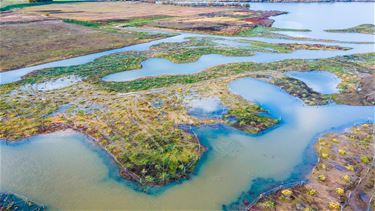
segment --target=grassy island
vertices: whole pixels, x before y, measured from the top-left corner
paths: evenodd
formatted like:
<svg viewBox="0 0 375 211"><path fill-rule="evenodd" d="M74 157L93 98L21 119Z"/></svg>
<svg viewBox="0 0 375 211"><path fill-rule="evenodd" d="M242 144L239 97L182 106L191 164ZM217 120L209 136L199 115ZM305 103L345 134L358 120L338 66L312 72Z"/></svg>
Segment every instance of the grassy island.
<svg viewBox="0 0 375 211"><path fill-rule="evenodd" d="M343 29L331 29L325 30L326 32L339 33L356 33L371 34L375 34L375 25L373 24L362 24L354 27Z"/></svg>
<svg viewBox="0 0 375 211"><path fill-rule="evenodd" d="M291 95L292 95L299 98L304 101L305 104L310 105L323 105L327 104L331 101L331 97L327 95L324 95L314 91L306 85L306 84L299 80L291 78L277 78L273 83L283 89Z"/></svg>

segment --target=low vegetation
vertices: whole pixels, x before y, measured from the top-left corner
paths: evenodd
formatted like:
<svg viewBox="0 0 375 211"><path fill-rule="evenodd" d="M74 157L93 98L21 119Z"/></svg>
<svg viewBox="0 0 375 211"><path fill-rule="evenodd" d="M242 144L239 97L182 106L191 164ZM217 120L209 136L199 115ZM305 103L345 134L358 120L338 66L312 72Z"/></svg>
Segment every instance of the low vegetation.
<svg viewBox="0 0 375 211"><path fill-rule="evenodd" d="M314 91L306 85L306 84L299 80L291 78L278 78L273 81L273 83L283 89L288 93L293 96L297 97L303 101L307 105L323 105L327 104L332 101L332 97L328 95L324 95Z"/></svg>
<svg viewBox="0 0 375 211"><path fill-rule="evenodd" d="M325 30L326 32L339 33L356 33L371 34L375 34L375 25L373 24L362 24L354 27L343 29L331 29Z"/></svg>
<svg viewBox="0 0 375 211"><path fill-rule="evenodd" d="M305 29L288 29L272 27L268 27L260 26L260 25L250 29L243 29L236 34L239 36L258 37L280 38L288 38L288 36L277 33L278 32L284 31L303 32L308 32L311 30Z"/></svg>
<svg viewBox="0 0 375 211"><path fill-rule="evenodd" d="M169 16L153 16L149 17L145 17L137 18L129 19L131 20L124 22L126 23L121 24L122 27L132 27L143 26L149 23L160 20L168 18L172 18Z"/></svg>
<svg viewBox="0 0 375 211"><path fill-rule="evenodd" d="M100 28L99 27L101 24L91 21L84 21L69 19L64 19L63 22L68 23L80 25L88 27Z"/></svg>
<svg viewBox="0 0 375 211"><path fill-rule="evenodd" d="M162 43L158 45L153 46L148 54L150 57L163 58L167 59L175 63L185 63L197 61L201 56L209 54L219 54L227 56L250 56L254 54L253 49L249 48L239 48L224 46L219 46L215 45L211 39L207 40L207 39L198 40L198 37L190 41L179 43Z"/></svg>
<svg viewBox="0 0 375 211"><path fill-rule="evenodd" d="M278 120L269 117L258 115L254 115L254 113L258 113L262 112L261 108L260 108L256 106L255 107L249 106L245 106L243 107L237 108L229 110L227 114L225 116L226 119L230 119L228 122L228 124L243 131L254 134L256 134L260 132L270 128L278 123Z"/></svg>

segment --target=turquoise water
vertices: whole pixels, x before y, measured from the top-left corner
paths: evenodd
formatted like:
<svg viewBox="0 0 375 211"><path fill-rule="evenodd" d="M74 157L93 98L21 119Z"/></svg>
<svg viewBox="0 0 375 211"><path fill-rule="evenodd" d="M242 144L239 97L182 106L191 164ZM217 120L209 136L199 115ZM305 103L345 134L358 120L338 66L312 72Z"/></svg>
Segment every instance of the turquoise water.
<svg viewBox="0 0 375 211"><path fill-rule="evenodd" d="M16 192L26 196L30 199L46 205L52 209L133 209L214 210L220 209L238 199L243 192L254 191L253 197L270 186L290 181L291 178L303 178L308 171L300 166L310 166L314 159L309 148L319 134L367 121L374 122L374 107L364 106L331 105L321 106L306 106L300 100L289 95L277 87L256 79L244 78L230 82L229 88L232 92L260 105L268 111L270 116L281 119L280 125L262 134L255 136L247 134L225 125L206 125L191 129L198 135L199 139L208 149L191 179L180 184L173 184L152 194L146 194L136 190L134 184L121 178L118 174L118 169L109 156L84 136L72 131L63 131L47 135L39 135L15 144L0 143L0 191ZM374 45L340 44L354 49L347 51L295 51L289 54L260 53L252 57L227 57L219 55L205 55L196 62L184 64L174 64L164 59L150 59L145 61L141 70L129 71L116 76L110 75L105 79L133 80L141 77L168 74L189 74L198 72L210 66L232 62L254 61L267 62L291 58L321 58L374 51ZM363 14L359 14L363 7L363 3L343 4L312 4L308 8L318 8L318 15L334 14L342 10L348 16L352 14L349 21L342 25L342 19L334 17L328 21L318 21L321 27L311 25L310 20L299 18L300 11L311 12L304 9L303 4L286 4L277 9L287 9L292 13L275 18L278 27L293 26L292 19L301 24L300 28L311 27L313 36L327 36L322 30L326 28L341 28L369 20L369 14L373 12L368 8L364 8ZM183 42L186 37L203 35L182 34L174 37L148 43L117 49L7 72L0 74L0 83L4 84L19 80L21 76L43 68L84 64L102 56L131 50L140 51L147 50L150 46L163 42ZM201 115L211 114L216 109L221 108L214 99L192 103L192 107ZM369 41L368 37L350 34L340 35L336 38L353 41ZM296 42L288 40L256 38L253 39L271 42ZM279 4L264 4L265 9L274 9ZM308 15L309 19L316 21L316 17ZM220 44L234 45L232 41ZM325 84L314 82L318 87ZM154 107L163 102L154 102ZM333 86L321 90L327 91ZM231 40L238 38L225 38Z"/></svg>
<svg viewBox="0 0 375 211"><path fill-rule="evenodd" d="M337 93L339 92L338 85L341 81L337 76L331 73L324 71L314 71L304 72L293 71L285 73L288 78L289 77L297 79L303 81L304 83L315 91L324 94L330 94Z"/></svg>
<svg viewBox="0 0 375 211"><path fill-rule="evenodd" d="M117 174L117 168L105 154L94 146L82 135L69 131L33 137L26 141L18 144L0 145L1 155L1 178L0 191L8 191L21 193L27 195L31 199L47 205L51 208L72 209L221 209L223 204L229 204L238 198L242 192L248 191L256 178L270 178L276 181L282 181L288 179L295 168L305 157L304 152L316 135L336 128L366 121L374 121L374 107L348 106L344 105L306 106L299 100L289 95L277 87L264 82L249 78L234 80L229 86L231 91L242 96L249 101L254 101L269 111L272 116L282 119L280 125L264 134L257 136L249 135L227 126L204 126L193 129L201 142L209 148L197 171L190 180L180 184L170 186L157 194L147 194L133 190L131 184L119 178Z"/></svg>

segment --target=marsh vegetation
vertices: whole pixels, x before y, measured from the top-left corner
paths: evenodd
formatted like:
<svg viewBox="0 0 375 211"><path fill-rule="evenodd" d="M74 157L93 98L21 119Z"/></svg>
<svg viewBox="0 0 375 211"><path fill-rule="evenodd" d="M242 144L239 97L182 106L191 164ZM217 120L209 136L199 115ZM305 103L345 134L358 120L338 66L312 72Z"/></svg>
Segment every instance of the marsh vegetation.
<svg viewBox="0 0 375 211"><path fill-rule="evenodd" d="M270 61L230 63L204 68L184 74L174 73L149 75L119 82L104 79L111 74L141 70L147 60L160 59L173 65L194 63L209 55L233 57L250 57L259 55L302 55L295 52L321 52L330 51L334 55L339 52L349 52L354 45L369 45L369 43L337 42L304 38L294 38L281 32L310 32L310 29L293 29L272 27L273 21L271 17L286 14L280 11L267 11L220 7L200 8L125 2L84 2L86 3L41 5L3 13L0 28L2 32L1 71L38 64L169 37L180 31L204 33L212 35L193 34L176 41L172 38L166 42L160 41L141 47L97 57L93 61L60 67L44 68L29 72L18 81L0 85L0 139L7 143L14 143L29 137L68 129L72 129L85 135L102 149L118 167L119 175L128 180L142 191L147 192L151 189L185 181L197 172L204 156L211 150L221 150L226 153L219 154L228 168L234 167L231 157L249 155L237 143L247 141L250 147L271 143L282 136L263 142L253 137L260 137L265 133L276 129L290 119L282 114L269 112L276 109L271 105L259 103L231 90L229 84L247 77L255 78L267 85L247 90L247 94L260 93L273 85L277 86L273 94L298 101L298 109L310 109L331 103L366 106L375 106L374 85L371 80L374 76L375 52L315 59L296 58ZM327 209L337 209L351 201L348 191L361 195L355 187L355 181L364 180L358 187L369 193L372 140L370 124L364 124L342 134L328 134L317 141L316 149L321 159L312 173L310 183L302 186L284 188L262 199L252 207L258 209L297 209L302 208ZM287 73L291 71L309 72L313 70L326 71L340 79L336 92L320 93L301 80L289 77ZM218 106L208 111L216 114L202 117L194 114L189 106L203 99L214 99ZM252 148L255 160L260 161L251 171L262 172L256 169L263 159L267 162L280 152L273 149L276 145L268 145L265 154L257 154L258 149ZM362 25L354 28L330 32L350 32L371 33L372 26ZM218 133L219 149L206 139L211 133ZM285 166L293 162L287 151L280 154ZM248 37L282 38L286 42L266 41ZM206 138L196 133L197 129L206 130ZM364 208L366 202L354 201L355 206ZM248 172L241 175L242 180L248 182ZM241 170L252 160L244 159ZM301 131L317 132L312 129L301 127ZM247 202L239 201L240 206L247 207ZM300 137L314 134L295 133ZM141 31L143 29L156 30L152 33ZM307 113L301 120L305 121L311 113ZM302 146L294 151L299 152L307 145ZM159 33L159 29L165 29L167 33ZM217 181L210 181L213 188ZM326 125L338 126L337 122ZM329 198L329 204L322 200ZM350 120L357 118L348 115Z"/></svg>

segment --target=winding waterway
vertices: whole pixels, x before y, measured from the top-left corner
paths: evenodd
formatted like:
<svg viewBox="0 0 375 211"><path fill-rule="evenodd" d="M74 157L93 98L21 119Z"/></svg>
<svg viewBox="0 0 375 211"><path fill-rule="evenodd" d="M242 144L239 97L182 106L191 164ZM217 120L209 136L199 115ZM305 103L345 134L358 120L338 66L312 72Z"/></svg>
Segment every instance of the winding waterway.
<svg viewBox="0 0 375 211"><path fill-rule="evenodd" d="M283 119L281 125L273 130L260 136L252 136L226 126L216 127L207 126L194 129L201 142L210 148L206 158L202 160L201 166L192 179L181 184L171 186L159 194L149 195L134 190L118 177L116 167L104 153L94 147L88 147L89 141L83 136L74 132L66 133L62 132L53 134L36 136L20 144L1 145L1 191L10 191L20 193L25 193L34 200L45 203L51 208L74 209L158 209L220 209L223 204L228 204L237 198L240 193L249 189L253 179L261 177L272 178L276 180L282 180L287 178L294 167L300 163L304 156L303 152L308 144L312 141L316 134L338 127L366 121L373 121L374 107L367 107L336 105L320 106L316 107L304 106L300 100L290 96L275 86L250 78L244 78L232 82L229 86L231 91L242 96L247 100L256 102L269 111L272 116ZM251 93L247 90L258 90Z"/></svg>
<svg viewBox="0 0 375 211"><path fill-rule="evenodd" d="M318 134L364 122L374 122L374 107L338 105L314 106L306 106L298 99L289 95L279 88L265 82L250 78L243 78L231 82L228 86L230 91L262 106L274 117L282 119L280 125L264 134L257 136L253 136L224 125L207 125L193 129L203 144L210 148L200 163L199 167L191 179L180 184L173 184L154 194L147 194L134 190L132 184L120 178L116 166L107 155L84 136L72 131L64 131L46 135L36 136L15 144L0 143L1 170L0 191L4 191L20 193L53 209L189 209L221 209L222 205L231 203L239 197L242 192L249 190L255 178L271 178L277 181L287 180L291 174L304 158L307 146L311 144ZM223 63L248 61L267 62L290 58L324 58L339 55L374 51L373 45L344 44L354 46L352 51L295 51L290 54L258 54L252 57L227 57L216 55L203 56L198 63L180 64L187 65L185 74L198 72L211 65L218 65L217 59ZM145 50L154 44L162 42L179 42L189 35L184 34L162 40L99 53L8 72L0 74L2 84L18 80L23 75L29 72L47 67L66 66L87 63L101 56L129 50ZM166 61L151 59L143 63L143 69L132 71L145 72L151 61L158 67L159 73L154 75L167 74L162 71L176 70L182 68ZM142 72L143 76L123 77L128 80L146 76ZM329 7L335 4L320 4ZM297 9L299 4L291 4ZM347 4L349 8L354 4Z"/></svg>
<svg viewBox="0 0 375 211"><path fill-rule="evenodd" d="M257 3L252 5L252 9L275 10L284 10L289 12L289 14L275 17L274 27L298 29L311 29L311 32L279 32L292 36L352 42L375 42L375 36L355 33L332 33L324 32L324 29L329 29L346 28L365 23L374 23L373 16L375 3L336 3L332 4L324 3L300 4L277 4ZM354 49L347 51L317 51L299 50L286 54L258 53L254 56L246 57L227 57L220 55L204 55L197 61L193 63L173 65L168 60L162 59L149 59L143 63L142 71L135 70L128 73L119 73L105 77L104 80L113 81L126 81L148 76L154 76L164 74L189 74L201 71L208 67L235 62L268 62L294 58L307 59L322 58L359 53L374 52L374 44L351 44L347 43L342 47L349 47ZM297 43L324 44L324 43L316 41L301 41L277 39L261 38L228 37L187 33L183 33L179 35L149 42L125 47L57 61L39 65L17 69L0 73L0 84L5 84L21 80L21 77L31 72L46 68L61 67L84 64L106 55L130 51L144 51L149 49L153 45L165 42L183 42L188 37L206 37L223 38L226 40L244 39L253 40L257 40L274 43ZM166 67L162 71L158 70L152 70L146 66L155 65L156 63L158 67ZM317 17L326 20L317 21ZM346 14L344 15L330 15L332 14ZM239 45L233 41L232 45ZM338 44L334 42L325 44ZM180 71L181 67L184 71Z"/></svg>
<svg viewBox="0 0 375 211"><path fill-rule="evenodd" d="M196 62L178 64L168 61L170 60L159 58L150 58L141 63L143 67L140 69L132 70L111 74L103 78L104 81L114 81L118 82L125 81L129 81L147 77L153 77L163 75L177 75L197 73L211 67L230 63L247 62L271 62L294 58L305 59L310 59L327 58L342 55L348 55L358 53L372 52L373 45L367 44L346 44L346 47L353 47L353 49L345 51L311 50L297 50L290 53L266 53L260 52L253 56L226 56L215 54L203 55Z"/></svg>

